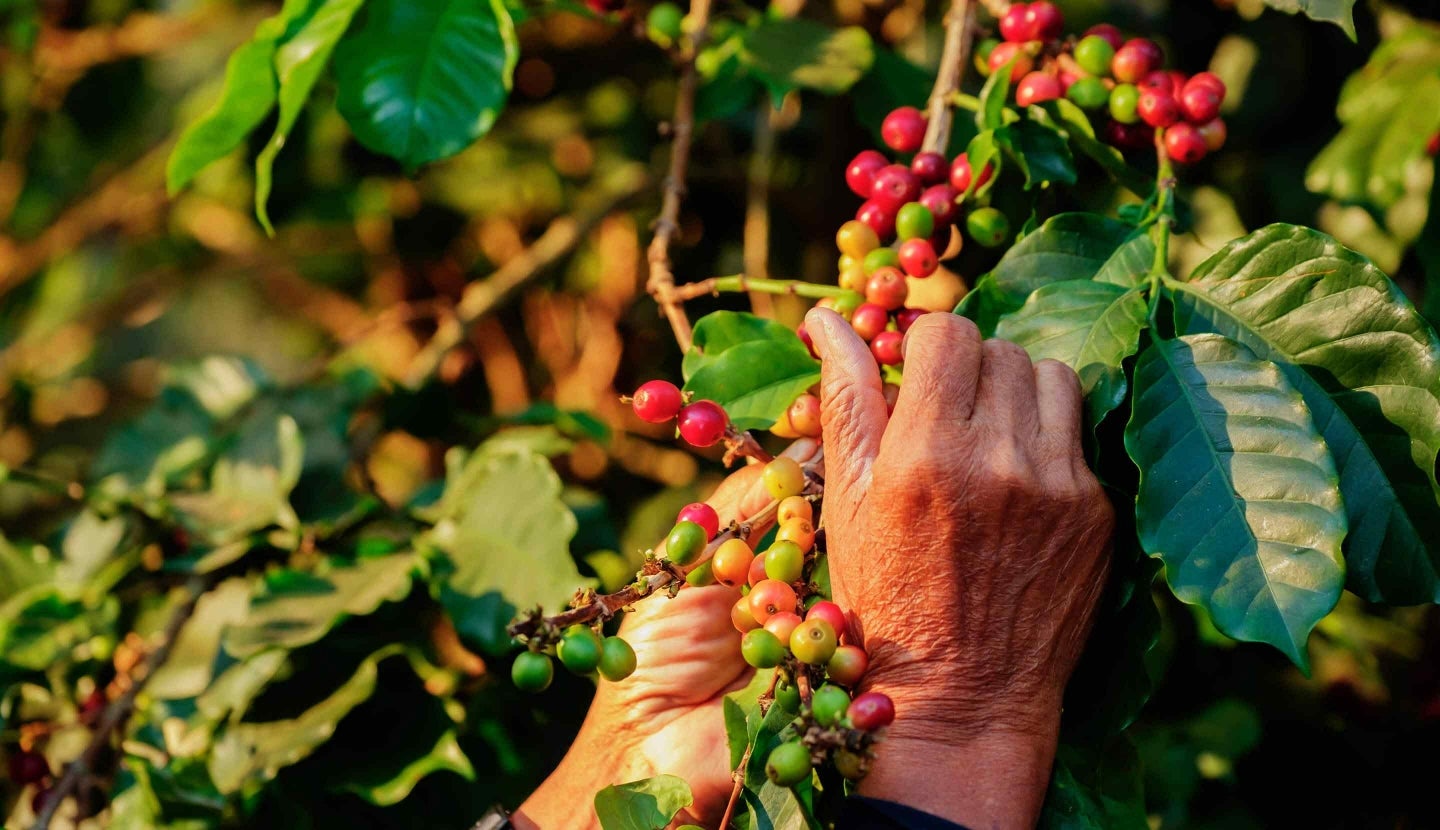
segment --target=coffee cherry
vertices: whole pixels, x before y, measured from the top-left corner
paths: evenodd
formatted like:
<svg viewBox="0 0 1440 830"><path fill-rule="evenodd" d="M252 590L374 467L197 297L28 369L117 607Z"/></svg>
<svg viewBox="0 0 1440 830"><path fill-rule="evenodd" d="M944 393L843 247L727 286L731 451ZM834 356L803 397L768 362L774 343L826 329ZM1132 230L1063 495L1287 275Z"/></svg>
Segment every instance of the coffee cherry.
<svg viewBox="0 0 1440 830"><path fill-rule="evenodd" d="M652 7L646 18L647 33L650 39L661 46L667 48L681 37L684 14L678 6L669 2L661 2Z"/></svg>
<svg viewBox="0 0 1440 830"><path fill-rule="evenodd" d="M32 750L17 750L8 758L8 765L9 777L16 785L21 786L38 783L49 776L51 772L48 761L42 753Z"/></svg>
<svg viewBox="0 0 1440 830"><path fill-rule="evenodd" d="M625 5L624 0L585 0L586 6L594 13L602 16L617 12L623 9Z"/></svg>
<svg viewBox="0 0 1440 830"><path fill-rule="evenodd" d="M863 778L868 770L868 762L864 755L843 748L835 751L832 762L837 772L844 778L851 781L857 781Z"/></svg>
<svg viewBox="0 0 1440 830"><path fill-rule="evenodd" d="M816 619L825 620L835 632L837 637L843 637L847 629L847 620L843 611L836 603L826 600L822 600L812 605L806 612L806 619Z"/></svg>
<svg viewBox="0 0 1440 830"><path fill-rule="evenodd" d="M1102 77L1109 74L1113 58L1116 50L1106 38L1098 34L1092 34L1083 38L1076 44L1073 54L1075 60L1084 70L1092 75Z"/></svg>
<svg viewBox="0 0 1440 830"><path fill-rule="evenodd" d="M899 258L901 267L907 276L918 278L928 277L938 269L939 264L934 248L927 238L907 239L899 248Z"/></svg>
<svg viewBox="0 0 1440 830"><path fill-rule="evenodd" d="M800 436L815 438L822 436L822 427L820 401L816 396L807 393L799 396L791 404L787 411L791 425ZM855 304L841 314L852 319L855 312L863 302L863 296L854 295ZM837 304L837 310L841 309Z"/></svg>
<svg viewBox="0 0 1440 830"><path fill-rule="evenodd" d="M1021 43L1036 39L1035 33L1027 13L1028 9L1026 3L1014 3L1008 7L999 20L998 25L1001 36L1008 42L1015 43Z"/></svg>
<svg viewBox="0 0 1440 830"><path fill-rule="evenodd" d="M705 503L691 503L680 510L677 516L677 522L689 521L698 525L705 531L707 540L712 539L716 536L719 530L719 518L714 508Z"/></svg>
<svg viewBox="0 0 1440 830"><path fill-rule="evenodd" d="M874 199L867 199L857 210L855 218L868 226L883 240L893 238L895 230L895 210L887 208Z"/></svg>
<svg viewBox="0 0 1440 830"><path fill-rule="evenodd" d="M787 522L802 519L813 523L813 507L810 501L802 496L791 496L781 501L777 510L777 520L782 526Z"/></svg>
<svg viewBox="0 0 1440 830"><path fill-rule="evenodd" d="M1108 23L1101 23L1090 27L1085 31L1084 36L1097 36L1103 38L1114 50L1118 50L1124 43L1124 37L1118 27ZM1108 71L1108 65L1105 70Z"/></svg>
<svg viewBox="0 0 1440 830"><path fill-rule="evenodd" d="M880 239L872 228L859 220L850 220L841 225L836 235L836 244L840 251L845 255L857 258L862 258L880 246Z"/></svg>
<svg viewBox="0 0 1440 830"><path fill-rule="evenodd" d="M934 217L924 205L918 202L912 202L904 205L898 211L896 221L896 227L898 238L902 240L919 239L926 239L933 234L935 225Z"/></svg>
<svg viewBox="0 0 1440 830"><path fill-rule="evenodd" d="M1137 110L1140 97L1140 91L1136 86L1129 84L1118 84L1110 91L1109 102L1109 113L1114 120L1123 124L1132 124L1138 122L1139 118Z"/></svg>
<svg viewBox="0 0 1440 830"><path fill-rule="evenodd" d="M772 615L782 612L795 612L797 598L794 590L787 582L766 578L755 584L747 598L749 602L751 615L762 627Z"/></svg>
<svg viewBox="0 0 1440 830"><path fill-rule="evenodd" d="M923 142L927 124L926 116L915 107L903 106L892 111L884 119L881 126L881 136L886 145L897 152L912 153L918 150Z"/></svg>
<svg viewBox="0 0 1440 830"><path fill-rule="evenodd" d="M1064 28L1063 14L1057 6L1049 0L1039 0L1031 3L1026 11L1026 19L1031 28L1032 39L1049 41L1058 39L1062 36Z"/></svg>
<svg viewBox="0 0 1440 830"><path fill-rule="evenodd" d="M1112 120L1105 125L1104 131L1106 142L1123 149L1131 149L1149 147L1155 130L1144 123L1127 124Z"/></svg>
<svg viewBox="0 0 1440 830"><path fill-rule="evenodd" d="M692 561L705 549L708 538L704 528L692 521L680 521L672 529L666 540L666 557L676 565L687 565Z"/></svg>
<svg viewBox="0 0 1440 830"><path fill-rule="evenodd" d="M1193 79L1186 83L1179 97L1180 109L1185 118L1193 124L1201 124L1212 120L1218 116L1224 92L1216 90L1214 85L1203 81L1197 84Z"/></svg>
<svg viewBox="0 0 1440 830"><path fill-rule="evenodd" d="M967 192L970 188L973 176L973 172L967 153L960 153L952 163L950 174L950 185L961 194ZM975 184L976 188L982 187L992 179L994 174L994 165L987 163L981 173L978 180Z"/></svg>
<svg viewBox="0 0 1440 830"><path fill-rule="evenodd" d="M746 583L750 566L755 554L746 541L736 538L725 540L718 548L711 558L712 569L715 579L723 585L730 587L738 587Z"/></svg>
<svg viewBox="0 0 1440 830"><path fill-rule="evenodd" d="M692 445L700 448L712 446L723 438L729 419L720 405L708 400L700 400L685 406L678 415L678 430L682 438Z"/></svg>
<svg viewBox="0 0 1440 830"><path fill-rule="evenodd" d="M1164 128L1176 123L1180 117L1179 107L1175 99L1168 91L1154 90L1142 90L1139 100L1137 111L1143 121L1153 127Z"/></svg>
<svg viewBox="0 0 1440 830"><path fill-rule="evenodd" d="M1024 76L1019 83L1016 90L1016 103L1022 107L1060 98L1064 91L1060 82L1055 76L1043 72L1033 71Z"/></svg>
<svg viewBox="0 0 1440 830"><path fill-rule="evenodd" d="M862 266L867 276L878 270L885 267L899 267L899 255L896 249L886 247L877 249L866 255Z"/></svg>
<svg viewBox="0 0 1440 830"><path fill-rule="evenodd" d="M750 631L743 636L741 644L741 652L744 659L749 665L759 669L772 668L784 661L785 650L783 645L776 635L762 628Z"/></svg>
<svg viewBox="0 0 1440 830"><path fill-rule="evenodd" d="M833 655L838 643L834 629L824 619L806 619L793 631L790 643L790 648L795 657L802 662L813 665L825 665Z"/></svg>
<svg viewBox="0 0 1440 830"><path fill-rule="evenodd" d="M1008 42L997 45L991 53L988 61L992 72L998 71L1009 63L1011 67L1011 85L1017 83L1019 79L1030 72L1034 67L1033 59L1020 44Z"/></svg>
<svg viewBox="0 0 1440 830"><path fill-rule="evenodd" d="M785 712L794 713L798 712L801 702L800 694L797 686L792 682L784 680L777 682L774 694L774 702Z"/></svg>
<svg viewBox="0 0 1440 830"><path fill-rule="evenodd" d="M628 642L617 636L609 636L602 641L602 656L598 668L601 675L612 682L617 682L625 679L635 671L637 664L635 652Z"/></svg>
<svg viewBox="0 0 1440 830"><path fill-rule="evenodd" d="M732 625L742 634L761 628L760 623L756 621L750 611L748 596L741 596L732 607L731 614Z"/></svg>
<svg viewBox="0 0 1440 830"><path fill-rule="evenodd" d="M1156 90L1174 95L1178 93L1170 74L1163 70L1155 70L1140 80L1136 85L1143 92L1147 90Z"/></svg>
<svg viewBox="0 0 1440 830"><path fill-rule="evenodd" d="M560 641L556 652L562 664L573 673L584 675L594 671L599 664L601 653L601 639L587 626L577 624L570 627Z"/></svg>
<svg viewBox="0 0 1440 830"><path fill-rule="evenodd" d="M820 726L828 728L838 725L842 721L851 702L849 694L843 689L837 686L826 684L817 689L812 693L811 706L812 714L815 720Z"/></svg>
<svg viewBox="0 0 1440 830"><path fill-rule="evenodd" d="M810 519L800 518L795 518L780 523L776 538L777 543L782 541L794 543L803 553L807 553L813 548L815 539L815 529Z"/></svg>
<svg viewBox="0 0 1440 830"><path fill-rule="evenodd" d="M973 211L967 216L966 229L970 236L984 247L996 247L1002 244L1009 235L1009 222L1003 213L992 207L982 207Z"/></svg>
<svg viewBox="0 0 1440 830"><path fill-rule="evenodd" d="M882 332L871 341L871 351L877 362L883 365L897 365L902 362L901 344L904 336L900 331L891 330Z"/></svg>
<svg viewBox="0 0 1440 830"><path fill-rule="evenodd" d="M683 404L683 397L681 391L675 385L663 380L653 380L641 385L636 391L631 400L632 409L639 418L650 423L662 423L676 417Z"/></svg>
<svg viewBox="0 0 1440 830"><path fill-rule="evenodd" d="M860 647L853 645L840 645L826 665L827 674L831 680L846 686L855 686L862 678L868 668L868 655Z"/></svg>
<svg viewBox="0 0 1440 830"><path fill-rule="evenodd" d="M853 291L862 292L862 301L864 287L867 275L861 262L853 262L855 263L841 268L837 282L840 287Z"/></svg>
<svg viewBox="0 0 1440 830"><path fill-rule="evenodd" d="M765 559L764 555L756 555L752 561L750 568L747 574L746 584L752 588L766 578L764 569Z"/></svg>
<svg viewBox="0 0 1440 830"><path fill-rule="evenodd" d="M877 270L870 275L865 291L867 303L879 305L888 311L901 307L908 295L908 288L904 276L899 269L892 267L885 267Z"/></svg>
<svg viewBox="0 0 1440 830"><path fill-rule="evenodd" d="M1197 128L1187 122L1172 126L1165 131L1164 142L1167 155L1174 161L1184 164L1192 164L1202 160L1207 153L1205 140Z"/></svg>
<svg viewBox="0 0 1440 830"><path fill-rule="evenodd" d="M802 621L797 614L788 612L774 614L766 623L764 629L775 636L782 643L788 643L795 628L799 626Z"/></svg>
<svg viewBox="0 0 1440 830"><path fill-rule="evenodd" d="M851 318L851 326L862 340L869 341L883 331L888 323L888 310L879 304L867 302L856 309Z"/></svg>
<svg viewBox="0 0 1440 830"><path fill-rule="evenodd" d="M512 665L512 681L518 689L528 692L542 692L552 683L554 671L550 657L538 652L526 651L518 655Z"/></svg>
<svg viewBox="0 0 1440 830"><path fill-rule="evenodd" d="M805 477L801 466L792 457L780 456L768 463L762 475L765 488L772 498L778 500L801 493L805 486Z"/></svg>
<svg viewBox="0 0 1440 830"><path fill-rule="evenodd" d="M1097 78L1080 78L1066 90L1066 98L1085 110L1097 110L1105 106L1110 99L1110 92L1102 81Z"/></svg>
<svg viewBox="0 0 1440 830"><path fill-rule="evenodd" d="M805 554L794 541L776 541L765 554L765 571L767 579L774 580L785 583L793 583L799 581L803 573Z"/></svg>
<svg viewBox="0 0 1440 830"><path fill-rule="evenodd" d="M1209 152L1217 151L1223 146L1227 137L1227 128L1223 119L1216 118L1210 121L1200 125L1196 128Z"/></svg>
<svg viewBox="0 0 1440 830"><path fill-rule="evenodd" d="M713 573L713 564L712 560L707 560L693 567L685 576L686 584L692 587L705 587L716 583Z"/></svg>
<svg viewBox="0 0 1440 830"><path fill-rule="evenodd" d="M797 740L781 744L772 749L766 761L766 774L770 781L778 786L792 787L810 778L813 769L809 751Z"/></svg>
<svg viewBox="0 0 1440 830"><path fill-rule="evenodd" d="M910 168L924 186L932 185L944 182L947 178L949 165L946 159L942 154L935 152L923 152L916 155L911 162Z"/></svg>
<svg viewBox="0 0 1440 830"><path fill-rule="evenodd" d="M930 187L922 192L919 203L929 210L937 227L942 229L953 221L956 209L955 201L961 194L950 184L939 184Z"/></svg>
<svg viewBox="0 0 1440 830"><path fill-rule="evenodd" d="M869 198L876 174L889 163L883 154L875 150L866 150L861 152L851 160L846 170L846 181L852 192L863 199Z"/></svg>
<svg viewBox="0 0 1440 830"><path fill-rule="evenodd" d="M797 328L796 332L797 336L806 347L812 358L819 359L818 353L815 349L812 338L809 334L803 322Z"/></svg>
<svg viewBox="0 0 1440 830"><path fill-rule="evenodd" d="M898 330L903 334L907 332L916 320L928 312L924 309L910 308L903 308L896 313L895 317Z"/></svg>
<svg viewBox="0 0 1440 830"><path fill-rule="evenodd" d="M855 698L850 704L847 714L855 728L866 731L872 731L889 725L894 721L895 713L893 701L885 694L877 692L868 692Z"/></svg>
<svg viewBox="0 0 1440 830"><path fill-rule="evenodd" d="M920 179L904 165L892 164L879 171L876 175L874 185L870 195L871 199L890 211L897 211L904 205L917 199L921 191ZM881 234L882 238L888 235Z"/></svg>
<svg viewBox="0 0 1440 830"><path fill-rule="evenodd" d="M1208 71L1198 73L1186 81L1186 85L1206 86L1214 90L1218 97L1223 102L1227 89L1223 81L1216 75Z"/></svg>
<svg viewBox="0 0 1440 830"><path fill-rule="evenodd" d="M37 789L31 799L30 805L33 814L38 815L44 811L48 806L55 794L53 786L45 786Z"/></svg>
<svg viewBox="0 0 1440 830"><path fill-rule="evenodd" d="M1111 63L1111 72L1118 81L1126 83L1136 83L1158 68L1163 58L1159 51L1159 47L1150 41L1142 39L1131 39L1116 51Z"/></svg>

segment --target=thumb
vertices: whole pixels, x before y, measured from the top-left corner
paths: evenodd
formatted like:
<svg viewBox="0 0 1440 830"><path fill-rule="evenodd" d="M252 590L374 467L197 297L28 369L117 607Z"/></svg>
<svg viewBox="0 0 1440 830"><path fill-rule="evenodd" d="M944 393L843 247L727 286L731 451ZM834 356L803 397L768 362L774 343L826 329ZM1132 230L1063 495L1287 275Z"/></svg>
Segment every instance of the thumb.
<svg viewBox="0 0 1440 830"><path fill-rule="evenodd" d="M855 489L869 479L870 468L878 452L887 420L887 406L876 361L863 341L841 317L828 309L814 309L806 316L806 326L822 362L821 403L823 438L826 446L827 492L840 487L842 498L857 499L859 494Z"/></svg>

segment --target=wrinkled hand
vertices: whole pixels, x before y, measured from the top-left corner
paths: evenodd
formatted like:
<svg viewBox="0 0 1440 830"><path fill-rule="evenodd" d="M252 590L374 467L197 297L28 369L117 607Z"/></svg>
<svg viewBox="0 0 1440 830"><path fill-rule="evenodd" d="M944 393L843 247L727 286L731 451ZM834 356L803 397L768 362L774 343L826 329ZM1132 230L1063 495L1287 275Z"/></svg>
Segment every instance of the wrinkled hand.
<svg viewBox="0 0 1440 830"><path fill-rule="evenodd" d="M687 820L714 823L719 819L732 788L722 706L722 696L746 685L754 672L742 659L729 611L739 595L734 589L718 586L684 589L675 598L653 597L639 603L625 616L619 632L637 652L637 670L628 679L617 683L602 681L577 739L558 769L523 806L515 823L519 828L540 827L551 830L597 827L591 805L595 792L603 787L667 773L685 778L695 796ZM742 522L762 510L771 500L760 481L762 465L751 465L728 476L706 502L716 509L723 529L733 520ZM816 452L814 442L800 441L786 453L804 461ZM754 533L763 533L769 526L755 526Z"/></svg>
<svg viewBox="0 0 1440 830"><path fill-rule="evenodd" d="M927 314L911 327L905 341L904 383L889 418L876 364L865 345L839 316L819 309L808 316L807 327L823 360L822 407L827 466L824 514L834 599L853 614L871 658L866 686L892 696L898 716L861 791L895 798L972 826L1032 825L1039 801L986 785L998 812L953 812L925 798L935 779L918 773L913 759L964 755L1005 771L1009 780L1038 777L1042 798L1054 747L1064 686L1078 660L1105 580L1114 512L1085 463L1081 445L1081 392L1073 370L1052 360L1033 365L1023 349L1006 341L982 341L974 323L952 314ZM942 772L973 780L978 773L949 767ZM924 785L909 799L906 779Z"/></svg>

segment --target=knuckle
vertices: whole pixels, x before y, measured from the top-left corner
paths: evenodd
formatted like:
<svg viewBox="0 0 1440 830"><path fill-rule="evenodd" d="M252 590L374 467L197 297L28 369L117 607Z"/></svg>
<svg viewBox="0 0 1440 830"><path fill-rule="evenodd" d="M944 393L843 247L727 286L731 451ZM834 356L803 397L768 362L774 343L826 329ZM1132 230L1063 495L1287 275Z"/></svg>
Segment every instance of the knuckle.
<svg viewBox="0 0 1440 830"><path fill-rule="evenodd" d="M1061 361L1051 358L1046 358L1035 363L1036 371L1041 383L1052 384L1070 391L1077 397L1081 390L1080 381L1078 375L1071 366Z"/></svg>
<svg viewBox="0 0 1440 830"><path fill-rule="evenodd" d="M957 314L943 313L923 314L916 320L907 333L902 347L907 349L915 343L931 343L940 348L952 348L970 344L978 344L981 340L980 331L974 322Z"/></svg>
<svg viewBox="0 0 1440 830"><path fill-rule="evenodd" d="M1008 364L1022 361L1028 365L1029 357L1024 348L1008 340L992 339L984 341L984 358L998 360Z"/></svg>

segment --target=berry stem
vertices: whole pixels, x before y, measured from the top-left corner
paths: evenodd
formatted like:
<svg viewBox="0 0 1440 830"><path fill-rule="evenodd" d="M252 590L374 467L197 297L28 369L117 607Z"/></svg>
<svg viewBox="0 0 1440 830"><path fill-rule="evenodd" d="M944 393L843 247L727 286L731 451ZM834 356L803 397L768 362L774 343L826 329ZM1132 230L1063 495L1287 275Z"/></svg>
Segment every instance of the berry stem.
<svg viewBox="0 0 1440 830"><path fill-rule="evenodd" d="M727 425L724 440L727 448L723 462L728 466L739 458L753 458L763 464L767 464L773 460L773 456L761 446L750 432L737 430L731 425Z"/></svg>
<svg viewBox="0 0 1440 830"><path fill-rule="evenodd" d="M1171 159L1164 145L1164 130L1156 130L1155 139L1157 158L1155 221L1154 227L1155 255L1150 271L1150 302L1149 314L1152 321L1156 318L1160 296L1160 282L1169 275L1168 268L1169 244L1174 222L1174 203L1173 192L1177 182Z"/></svg>
<svg viewBox="0 0 1440 830"><path fill-rule="evenodd" d="M975 27L975 8L970 0L953 0L945 19L945 37L938 72L927 106L928 124L920 152L947 153L951 130L953 114L951 107L953 95L959 90L969 58Z"/></svg>
<svg viewBox="0 0 1440 830"><path fill-rule="evenodd" d="M838 297L853 293L848 289L838 286L794 280L752 278L741 274L710 278L674 288L671 297L681 301L724 293L739 293L750 292L798 296L810 298Z"/></svg>

